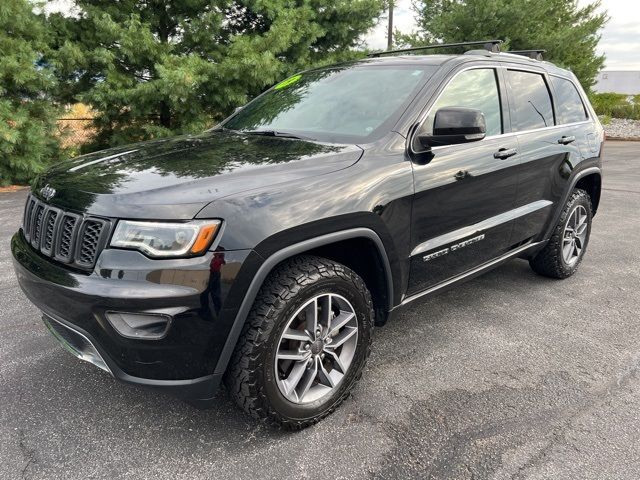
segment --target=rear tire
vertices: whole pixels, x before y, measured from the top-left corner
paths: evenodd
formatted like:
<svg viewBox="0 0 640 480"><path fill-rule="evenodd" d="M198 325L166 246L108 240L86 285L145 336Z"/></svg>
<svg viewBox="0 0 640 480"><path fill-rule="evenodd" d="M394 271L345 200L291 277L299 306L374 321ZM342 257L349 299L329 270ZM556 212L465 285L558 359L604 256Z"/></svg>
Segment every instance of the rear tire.
<svg viewBox="0 0 640 480"><path fill-rule="evenodd" d="M577 270L586 252L591 230L592 216L592 208L590 196L583 189L575 189L566 204L550 239L545 247L529 261L531 268L538 274L552 278L563 279L573 275Z"/></svg>
<svg viewBox="0 0 640 480"><path fill-rule="evenodd" d="M372 298L362 279L353 271L341 264L316 256L300 256L287 261L277 267L263 284L248 317L225 376L225 382L232 397L243 410L256 418L282 428L297 430L316 423L336 409L349 394L361 375L370 351L374 317Z"/></svg>

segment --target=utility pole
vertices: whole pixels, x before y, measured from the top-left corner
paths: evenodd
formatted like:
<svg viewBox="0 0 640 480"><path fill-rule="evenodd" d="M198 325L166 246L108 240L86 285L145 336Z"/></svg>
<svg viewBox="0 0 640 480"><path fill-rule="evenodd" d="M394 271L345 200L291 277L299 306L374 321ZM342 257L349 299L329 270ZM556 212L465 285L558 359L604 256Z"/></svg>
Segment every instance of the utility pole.
<svg viewBox="0 0 640 480"><path fill-rule="evenodd" d="M394 4L394 0L388 0L388 41L387 50L391 50L393 46L393 24Z"/></svg>

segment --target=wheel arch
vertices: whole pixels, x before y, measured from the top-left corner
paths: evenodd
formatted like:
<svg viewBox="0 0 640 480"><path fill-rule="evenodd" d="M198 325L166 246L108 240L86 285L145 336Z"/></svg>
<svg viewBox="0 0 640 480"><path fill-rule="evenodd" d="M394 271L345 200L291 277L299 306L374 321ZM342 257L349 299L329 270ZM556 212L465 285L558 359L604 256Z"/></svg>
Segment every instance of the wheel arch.
<svg viewBox="0 0 640 480"><path fill-rule="evenodd" d="M289 259L302 254L312 254L324 257L345 264L362 276L358 269L368 278L362 277L374 297L374 308L377 300L380 313L376 308L376 321L383 324L394 304L394 284L390 261L384 244L379 235L371 228L359 227L346 230L325 234L287 246L269 255L257 270L249 286L238 310L215 368L215 373L224 373L235 348L250 310L253 305L260 289L270 273L280 264ZM375 258L384 273L384 286L363 263L349 261L347 256L363 245L368 245L366 253L369 259ZM348 249L343 253L339 252L341 247ZM358 251L358 255L362 255L362 251Z"/></svg>
<svg viewBox="0 0 640 480"><path fill-rule="evenodd" d="M594 217L598 208L601 194L601 185L602 181L600 172L594 172L580 176L572 189L577 188L585 190L591 198L592 208L592 212Z"/></svg>
<svg viewBox="0 0 640 480"><path fill-rule="evenodd" d="M592 205L596 198L595 204L593 205L594 213L600 201L601 177L601 169L596 166L586 168L577 172L568 182L568 187L565 191L561 199L558 203L554 214L544 231L544 236L539 238L546 240L550 238L551 234L559 219L563 209L569 197L575 188L585 188L592 199ZM591 196L590 189L594 193L595 197Z"/></svg>

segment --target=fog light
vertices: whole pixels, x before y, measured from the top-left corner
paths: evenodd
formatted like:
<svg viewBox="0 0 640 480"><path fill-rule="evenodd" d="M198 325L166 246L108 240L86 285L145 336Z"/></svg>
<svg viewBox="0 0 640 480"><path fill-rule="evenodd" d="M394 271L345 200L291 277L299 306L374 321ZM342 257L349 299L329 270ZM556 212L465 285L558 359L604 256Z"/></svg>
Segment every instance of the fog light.
<svg viewBox="0 0 640 480"><path fill-rule="evenodd" d="M106 318L114 329L125 338L152 340L157 340L163 338L168 331L171 321L171 316L165 314L149 313L134 313L110 311L106 313Z"/></svg>

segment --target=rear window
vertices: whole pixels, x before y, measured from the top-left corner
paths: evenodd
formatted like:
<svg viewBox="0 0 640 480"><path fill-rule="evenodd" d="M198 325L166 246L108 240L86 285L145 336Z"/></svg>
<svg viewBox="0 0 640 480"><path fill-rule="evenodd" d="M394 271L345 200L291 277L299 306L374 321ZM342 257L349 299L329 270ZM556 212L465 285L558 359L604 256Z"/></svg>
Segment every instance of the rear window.
<svg viewBox="0 0 640 480"><path fill-rule="evenodd" d="M551 79L555 95L558 123L563 124L573 123L583 121L588 118L585 107L579 94L574 84L570 80L552 76Z"/></svg>
<svg viewBox="0 0 640 480"><path fill-rule="evenodd" d="M510 107L512 123L514 131L521 131L553 126L554 124L553 109L551 99L548 88L543 75L536 73L512 70L507 70L507 80L509 84L511 96Z"/></svg>

